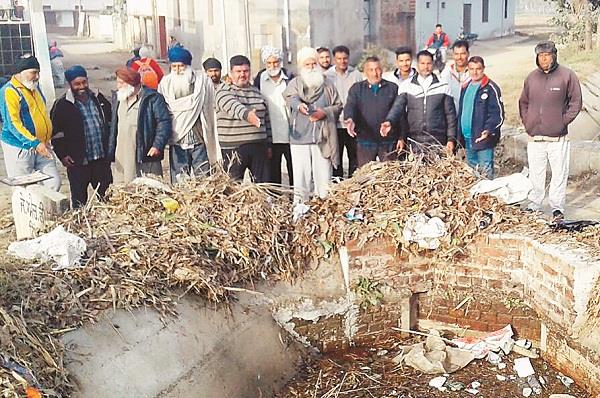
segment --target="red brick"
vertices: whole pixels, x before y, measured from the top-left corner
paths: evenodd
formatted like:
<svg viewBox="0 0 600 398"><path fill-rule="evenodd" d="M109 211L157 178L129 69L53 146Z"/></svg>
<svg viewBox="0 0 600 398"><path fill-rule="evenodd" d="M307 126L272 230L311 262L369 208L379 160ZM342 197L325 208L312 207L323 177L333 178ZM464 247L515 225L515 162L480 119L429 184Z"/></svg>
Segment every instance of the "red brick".
<svg viewBox="0 0 600 398"><path fill-rule="evenodd" d="M479 254L488 257L502 258L506 256L506 250L500 247L488 246L489 247L484 247L479 250Z"/></svg>
<svg viewBox="0 0 600 398"><path fill-rule="evenodd" d="M490 258L487 260L487 264L490 268L495 269L501 269L504 265L506 260L494 258Z"/></svg>
<svg viewBox="0 0 600 398"><path fill-rule="evenodd" d="M553 268L550 265L542 263L541 266L545 273L553 277L558 276L558 272Z"/></svg>
<svg viewBox="0 0 600 398"><path fill-rule="evenodd" d="M383 321L378 321L380 322L373 322L368 325L368 329L369 333L374 332L378 332L384 330L384 325Z"/></svg>
<svg viewBox="0 0 600 398"><path fill-rule="evenodd" d="M483 285L489 289L498 290L502 290L504 287L505 281L501 280L494 280L486 279Z"/></svg>
<svg viewBox="0 0 600 398"><path fill-rule="evenodd" d="M433 315L433 314L428 318L430 319L449 324L453 324L457 323L457 318L449 316L443 315Z"/></svg>
<svg viewBox="0 0 600 398"><path fill-rule="evenodd" d="M484 321L482 322L494 323L499 322L497 313L488 311L481 311L480 314L479 320Z"/></svg>
<svg viewBox="0 0 600 398"><path fill-rule="evenodd" d="M511 315L503 313L496 313L496 319L498 324L503 324L505 327L507 324L511 324L513 320L513 318Z"/></svg>
<svg viewBox="0 0 600 398"><path fill-rule="evenodd" d="M459 276L457 279L457 285L461 287L471 287L472 285L472 278L468 277L463 277Z"/></svg>
<svg viewBox="0 0 600 398"><path fill-rule="evenodd" d="M464 316L470 319L481 320L482 315L480 311L478 310L470 310L466 311Z"/></svg>

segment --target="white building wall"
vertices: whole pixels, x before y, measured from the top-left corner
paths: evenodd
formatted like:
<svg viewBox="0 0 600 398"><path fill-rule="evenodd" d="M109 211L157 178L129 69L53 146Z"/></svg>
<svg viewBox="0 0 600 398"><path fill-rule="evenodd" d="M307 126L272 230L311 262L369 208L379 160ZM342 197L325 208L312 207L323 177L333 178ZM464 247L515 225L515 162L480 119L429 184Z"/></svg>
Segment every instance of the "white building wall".
<svg viewBox="0 0 600 398"><path fill-rule="evenodd" d="M482 40L505 36L514 33L516 0L506 0L508 15L504 18L505 0L489 0L488 22L482 22L482 8L483 0L417 0L416 5L416 48L423 48L427 40L434 30L436 23L441 23L445 32L449 35L451 42L455 41L462 30L464 25L463 16L463 4L471 4L471 32L478 34L478 38Z"/></svg>
<svg viewBox="0 0 600 398"><path fill-rule="evenodd" d="M43 6L50 6L52 10L75 10L76 6L79 4L79 0L43 0ZM84 10L91 11L97 11L105 9L108 6L113 6L113 0L81 0L82 5Z"/></svg>
<svg viewBox="0 0 600 398"><path fill-rule="evenodd" d="M241 53L251 59L253 72L257 72L262 67L260 59L260 48L264 45L271 45L286 49L286 20L284 12L286 1L289 5L289 50L285 57L287 62L285 66L294 68L296 53L303 46L333 46L344 43L351 49L353 60L359 57L363 46L363 33L362 0L161 0L156 0L156 11L152 11L152 0L128 0L128 14L129 48L141 44L146 40L159 49L157 23L148 23L149 18L165 16L167 36L172 35L194 54L193 66L199 67L203 60L209 57L214 57L220 60L226 70L229 57Z"/></svg>

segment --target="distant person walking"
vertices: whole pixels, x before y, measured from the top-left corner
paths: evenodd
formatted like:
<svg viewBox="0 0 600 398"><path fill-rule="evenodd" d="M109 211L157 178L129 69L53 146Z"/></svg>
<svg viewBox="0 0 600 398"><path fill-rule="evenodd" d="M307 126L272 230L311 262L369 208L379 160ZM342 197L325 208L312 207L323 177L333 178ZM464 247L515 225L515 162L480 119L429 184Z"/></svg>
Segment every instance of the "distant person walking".
<svg viewBox="0 0 600 398"><path fill-rule="evenodd" d="M538 68L531 72L525 80L519 103L520 116L529 138L527 149L530 178L533 188L529 195L530 202L527 209L533 211L541 211L546 189L545 183L548 162L551 169L551 179L548 198L553 217L557 220L564 218L564 214L570 157L570 143L568 137L568 126L580 112L582 107L582 95L579 80L573 71L558 64L556 45L550 41L542 41L535 47L536 63Z"/></svg>
<svg viewBox="0 0 600 398"><path fill-rule="evenodd" d="M494 179L494 149L500 138L500 129L504 120L504 108L500 89L497 84L485 75L485 64L483 58L476 56L468 60L468 68L470 76L469 82L462 89L459 103L458 118L458 133L459 141L465 148L467 161L470 166L481 171L490 179Z"/></svg>
<svg viewBox="0 0 600 398"><path fill-rule="evenodd" d="M2 118L1 144L8 177L17 177L30 174L35 171L39 171L51 177L41 183L52 190L59 191L61 184L61 179L57 168L55 155L50 142L52 133L52 123L46 108L45 99L39 87L40 66L37 58L30 56L24 58L20 58L15 65L15 72L10 81L0 89L0 111Z"/></svg>

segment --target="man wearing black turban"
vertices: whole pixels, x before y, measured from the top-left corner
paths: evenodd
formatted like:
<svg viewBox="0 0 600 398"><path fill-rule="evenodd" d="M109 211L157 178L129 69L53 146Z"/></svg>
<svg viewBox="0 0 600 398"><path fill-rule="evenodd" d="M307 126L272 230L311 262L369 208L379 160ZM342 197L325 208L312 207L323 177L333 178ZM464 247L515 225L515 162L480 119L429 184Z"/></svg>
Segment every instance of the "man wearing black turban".
<svg viewBox="0 0 600 398"><path fill-rule="evenodd" d="M105 196L106 191L112 180L112 175L109 162L106 157L106 153L111 115L111 104L101 93L90 90L88 82L87 72L82 66L76 65L66 70L64 74L69 86L68 91L56 101L51 111L51 116L53 127L53 137L52 141L57 155L61 162L67 169L67 173L70 185L72 206L76 208L86 204L88 197L88 185L91 185L101 199Z"/></svg>

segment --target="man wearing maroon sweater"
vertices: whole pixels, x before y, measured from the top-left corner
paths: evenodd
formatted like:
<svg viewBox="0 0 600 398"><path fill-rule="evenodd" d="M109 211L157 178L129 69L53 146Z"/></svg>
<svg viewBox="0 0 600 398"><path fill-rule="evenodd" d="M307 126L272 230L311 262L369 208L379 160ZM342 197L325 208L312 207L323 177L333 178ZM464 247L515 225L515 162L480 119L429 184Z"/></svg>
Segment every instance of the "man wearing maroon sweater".
<svg viewBox="0 0 600 398"><path fill-rule="evenodd" d="M580 84L576 75L572 70L558 64L557 59L557 49L552 41L543 41L535 47L537 69L531 72L526 79L519 102L520 115L529 138L527 149L530 177L533 187L529 195L530 202L527 209L533 211L541 211L545 193L546 169L549 161L552 175L549 190L549 204L555 221L563 220L566 195L566 189L569 172L570 148L568 137L568 125L576 118L582 107L582 97Z"/></svg>

